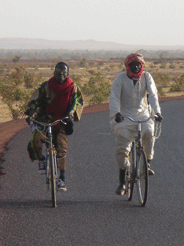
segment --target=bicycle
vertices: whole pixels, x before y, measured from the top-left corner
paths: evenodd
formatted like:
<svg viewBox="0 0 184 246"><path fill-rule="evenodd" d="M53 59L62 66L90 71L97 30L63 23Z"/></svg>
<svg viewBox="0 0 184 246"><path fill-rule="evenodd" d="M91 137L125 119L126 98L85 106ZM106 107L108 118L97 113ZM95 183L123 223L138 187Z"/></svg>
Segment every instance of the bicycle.
<svg viewBox="0 0 184 246"><path fill-rule="evenodd" d="M48 190L51 185L51 193L52 205L53 207L57 207L56 197L57 185L59 180L57 163L56 152L55 146L53 145L52 140L52 127L58 124L59 123L63 123L61 124L67 125L67 123L63 120L67 120L70 118L67 116L55 121L51 123L49 123L39 122L30 117L30 122L34 122L33 123L38 131L47 133L46 134L46 143L45 141L46 147L46 182L48 185ZM42 129L38 129L40 128L38 126L44 127Z"/></svg>
<svg viewBox="0 0 184 246"><path fill-rule="evenodd" d="M138 199L142 207L145 206L147 200L148 192L148 165L146 156L142 142L141 125L151 119L158 117L157 115L154 115L145 120L135 120L128 116L124 116L123 118L126 118L135 123L137 123L138 134L135 140L132 142L131 149L129 157L130 165L127 169L125 179L126 192L128 196L128 201L131 201L133 195L134 183L136 183L137 189ZM161 123L156 121L155 126L155 131L154 135L155 139L159 139L161 132Z"/></svg>

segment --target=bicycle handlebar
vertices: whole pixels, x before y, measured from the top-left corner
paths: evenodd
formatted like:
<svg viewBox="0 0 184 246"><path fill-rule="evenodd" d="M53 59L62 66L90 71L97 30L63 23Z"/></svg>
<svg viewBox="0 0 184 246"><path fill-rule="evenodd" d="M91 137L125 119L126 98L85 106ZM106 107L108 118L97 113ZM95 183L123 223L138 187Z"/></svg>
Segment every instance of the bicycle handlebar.
<svg viewBox="0 0 184 246"><path fill-rule="evenodd" d="M51 123L39 122L35 120L32 118L30 118L30 122L31 121L34 123L44 126L44 127L57 125L60 121L61 122L65 125L67 125L67 123L63 121L69 119L69 118L70 117L66 116L61 119L59 119Z"/></svg>
<svg viewBox="0 0 184 246"><path fill-rule="evenodd" d="M158 117L157 115L153 115L151 116L145 120L135 120L132 118L128 116L122 116L122 119L126 118L135 123L141 124L142 123L149 121L149 120L154 118L158 118ZM158 139L160 137L161 133L161 122L158 122L158 120L156 125L155 123L155 130L154 135L155 139Z"/></svg>
<svg viewBox="0 0 184 246"><path fill-rule="evenodd" d="M157 115L153 115L148 118L149 119L143 120L135 120L129 116L122 116L122 121L125 117L126 118L135 123L143 123L149 121L149 120L154 118L158 118L158 116Z"/></svg>

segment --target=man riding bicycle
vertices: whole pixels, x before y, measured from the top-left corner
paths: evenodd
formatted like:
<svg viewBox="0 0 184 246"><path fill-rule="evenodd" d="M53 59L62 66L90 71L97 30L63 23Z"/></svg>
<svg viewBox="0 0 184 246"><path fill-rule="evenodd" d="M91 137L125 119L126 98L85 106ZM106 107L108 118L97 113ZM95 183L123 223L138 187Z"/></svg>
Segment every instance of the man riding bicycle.
<svg viewBox="0 0 184 246"><path fill-rule="evenodd" d="M126 72L123 72L117 75L111 87L109 107L110 111L110 122L112 131L116 134L116 143L117 147L116 154L116 159L118 163L119 169L119 185L116 191L116 195L123 195L125 192L125 174L127 166L129 166L129 155L131 148L131 144L137 134L137 125L134 123L122 117L126 115L131 117L136 120L140 120L147 119L150 115L152 109L157 116L158 116L156 120L161 121L162 119L160 106L159 106L157 89L154 81L150 73L144 71L144 66L145 62L143 57L138 53L132 53L126 57L124 63L126 68ZM143 143L145 147L145 152L147 157L148 165L148 171L149 175L154 175L154 171L151 169L150 164L152 159L154 155L154 145L155 141L154 134L154 120L150 120L147 122L142 124L142 131ZM149 96L149 103L148 100L148 94Z"/></svg>
<svg viewBox="0 0 184 246"><path fill-rule="evenodd" d="M58 189L62 191L66 191L65 179L66 161L67 146L68 142L67 135L73 134L73 125L72 120L79 121L81 117L83 106L83 100L82 95L80 90L72 80L69 76L69 68L67 64L63 62L59 62L55 67L54 76L47 81L42 84L33 94L27 107L25 114L28 115L27 122L29 122L31 117L40 122L45 122L49 123L54 121L60 119L65 116L69 116L70 120L67 121L67 127L62 124L58 124L53 127L53 140L57 153L57 159L58 167L60 170L60 175L58 185ZM46 134L36 129L35 129L33 133L32 138L28 145L28 150L29 156L32 161L37 160L39 161L39 171L41 175L46 172L45 156L42 155L42 143L46 143Z"/></svg>

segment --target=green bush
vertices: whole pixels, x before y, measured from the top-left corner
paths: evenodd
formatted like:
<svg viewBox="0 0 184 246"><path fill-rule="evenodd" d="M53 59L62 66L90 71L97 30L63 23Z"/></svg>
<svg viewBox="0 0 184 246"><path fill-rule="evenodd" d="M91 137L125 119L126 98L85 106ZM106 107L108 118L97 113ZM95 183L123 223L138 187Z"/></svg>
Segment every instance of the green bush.
<svg viewBox="0 0 184 246"><path fill-rule="evenodd" d="M163 91L163 87L159 85L157 88L158 90L158 95L161 96L165 96L165 92Z"/></svg>
<svg viewBox="0 0 184 246"><path fill-rule="evenodd" d="M84 67L86 64L86 58L82 58L82 59L79 64L79 67Z"/></svg>
<svg viewBox="0 0 184 246"><path fill-rule="evenodd" d="M7 104L12 113L14 119L21 118L24 114L25 108L31 95L35 89L38 84L39 83L43 82L42 76L41 75L35 76L34 74L28 73L27 73L23 67L19 66L20 67L15 67L15 71L11 72L10 73L10 74L0 78L0 95L2 96L2 100ZM25 82L25 87L24 85Z"/></svg>
<svg viewBox="0 0 184 246"><path fill-rule="evenodd" d="M177 91L179 92L184 91L184 74L183 74L179 77L177 77L173 78L174 83L173 81L173 83L170 87L170 92L177 92Z"/></svg>
<svg viewBox="0 0 184 246"><path fill-rule="evenodd" d="M89 102L89 105L98 104L102 103L107 101L109 97L110 85L111 84L104 82L106 81L102 81L97 84L96 83L96 87L92 98Z"/></svg>
<svg viewBox="0 0 184 246"><path fill-rule="evenodd" d="M84 95L86 96L90 96L91 98L89 102L89 105L98 104L102 103L108 100L110 88L110 84L109 83L105 81L104 77L99 72L94 75L95 76L90 77L89 81L82 86L81 89Z"/></svg>
<svg viewBox="0 0 184 246"><path fill-rule="evenodd" d="M20 60L21 57L16 55L12 58L12 60L15 64L16 63Z"/></svg>
<svg viewBox="0 0 184 246"><path fill-rule="evenodd" d="M72 80L77 84L75 85L79 85L80 83L81 76L79 75L72 75L70 76Z"/></svg>
<svg viewBox="0 0 184 246"><path fill-rule="evenodd" d="M168 86L171 79L170 76L164 73L153 72L152 74L154 79L157 86L157 87L159 86L163 86L161 87L165 86Z"/></svg>
<svg viewBox="0 0 184 246"><path fill-rule="evenodd" d="M34 74L33 74L26 72L25 71L24 77L24 81L26 88L30 88L34 87L34 76L35 78Z"/></svg>
<svg viewBox="0 0 184 246"><path fill-rule="evenodd" d="M170 92L180 92L184 90L182 89L184 89L182 84L178 83L173 83L175 84L172 84L170 88Z"/></svg>
<svg viewBox="0 0 184 246"><path fill-rule="evenodd" d="M0 74L3 74L4 70L3 66L0 66Z"/></svg>

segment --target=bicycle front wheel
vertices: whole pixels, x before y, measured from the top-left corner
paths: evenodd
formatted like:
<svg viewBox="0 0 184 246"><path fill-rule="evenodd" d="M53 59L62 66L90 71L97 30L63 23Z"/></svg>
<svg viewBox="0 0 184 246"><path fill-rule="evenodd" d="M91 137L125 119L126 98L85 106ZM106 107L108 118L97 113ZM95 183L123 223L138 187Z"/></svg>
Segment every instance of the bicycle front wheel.
<svg viewBox="0 0 184 246"><path fill-rule="evenodd" d="M56 198L56 189L57 185L56 184L57 182L55 169L54 158L54 151L52 150L51 149L49 157L50 161L51 178L51 191L52 205L53 207L57 207Z"/></svg>
<svg viewBox="0 0 184 246"><path fill-rule="evenodd" d="M127 167L126 176L126 187L128 199L128 201L131 201L132 200L134 184L135 176L135 162L136 164L135 155L135 142L132 142L131 153L130 151L129 160L130 165L131 166Z"/></svg>
<svg viewBox="0 0 184 246"><path fill-rule="evenodd" d="M141 205L141 206L145 206L147 200L148 188L148 168L145 154L143 150L141 152L137 154L137 173L136 177L137 181L137 188L138 198Z"/></svg>

